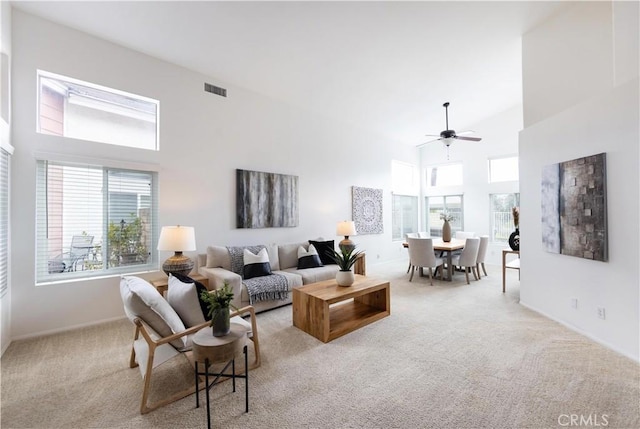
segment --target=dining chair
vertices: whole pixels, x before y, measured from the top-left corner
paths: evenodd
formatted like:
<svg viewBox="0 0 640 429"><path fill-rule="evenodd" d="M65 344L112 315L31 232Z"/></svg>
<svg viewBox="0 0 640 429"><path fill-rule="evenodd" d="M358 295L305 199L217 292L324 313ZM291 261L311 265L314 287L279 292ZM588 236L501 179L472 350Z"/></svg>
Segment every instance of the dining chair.
<svg viewBox="0 0 640 429"><path fill-rule="evenodd" d="M480 236L480 239L478 251L478 255L476 261L476 271L480 279L481 277L480 272L480 268L482 265L482 270L487 277L486 267L485 269L485 263L486 255L488 247L489 237L488 235Z"/></svg>
<svg viewBox="0 0 640 429"><path fill-rule="evenodd" d="M406 233L406 237L407 241L409 238L418 238L420 233L416 232L417 233ZM411 263L409 260L408 270L407 268L407 272L408 274L411 268ZM407 242L408 244L408 241Z"/></svg>
<svg viewBox="0 0 640 429"><path fill-rule="evenodd" d="M469 270L473 273L475 279L478 280L478 277L476 273L476 264L480 242L480 238L473 237L475 238L466 238L465 245L460 255L453 256L452 262L453 266L457 266L464 268L467 284L470 284L469 279Z"/></svg>
<svg viewBox="0 0 640 429"><path fill-rule="evenodd" d="M429 268L429 274L430 284L433 285L433 269L440 267L440 279L443 279L444 262L442 258L436 257L433 247L433 240L430 238L407 238L409 246L410 267L411 273L409 281L411 282L416 268Z"/></svg>

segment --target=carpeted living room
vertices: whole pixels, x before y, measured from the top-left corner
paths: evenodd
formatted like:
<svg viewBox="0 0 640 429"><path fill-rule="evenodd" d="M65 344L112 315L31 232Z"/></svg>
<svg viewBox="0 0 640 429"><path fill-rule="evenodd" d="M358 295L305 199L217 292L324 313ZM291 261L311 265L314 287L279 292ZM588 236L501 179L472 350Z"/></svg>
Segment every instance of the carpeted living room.
<svg viewBox="0 0 640 429"><path fill-rule="evenodd" d="M640 427L640 168L640 3L624 1L287 2L149 1L57 2L0 2L0 424L7 428L173 428L210 427L307 428L467 428ZM204 382L193 371L215 352L221 356L213 368L248 377L222 383L192 394ZM214 296L245 316L217 323ZM342 266L340 256L354 246L361 255ZM421 245L428 249L428 263L416 256Z"/></svg>
<svg viewBox="0 0 640 429"><path fill-rule="evenodd" d="M291 305L258 314L263 363L250 373L250 412L244 414L242 381L234 394L228 381L212 389L212 427L317 428L365 427L370 428L530 428L557 427L569 416L584 413L584 417L608 427L627 428L638 427L638 364L518 304L520 289L516 271L507 274L507 292L502 295L500 268L489 266L488 276L467 286L463 276L456 276L452 283L438 280L430 287L428 277L416 277L409 283L404 262L377 265L368 275L389 279L392 285L392 315L325 344L293 326ZM127 367L134 326L126 319L64 333L15 342L2 357L3 427L155 427L159 428L204 427L206 420L203 408L196 408L194 395L141 416L138 409L142 382L138 369ZM163 364L151 395L162 396L193 383L193 369L183 356Z"/></svg>

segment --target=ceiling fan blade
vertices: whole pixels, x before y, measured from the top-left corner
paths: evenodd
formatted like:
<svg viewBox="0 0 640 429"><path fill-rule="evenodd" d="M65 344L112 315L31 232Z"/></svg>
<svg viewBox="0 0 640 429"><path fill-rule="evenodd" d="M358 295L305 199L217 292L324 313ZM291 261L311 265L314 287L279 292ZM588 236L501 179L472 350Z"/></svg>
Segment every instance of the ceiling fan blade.
<svg viewBox="0 0 640 429"><path fill-rule="evenodd" d="M473 130L466 130L464 131L456 134L458 135L467 134L472 134L476 132Z"/></svg>
<svg viewBox="0 0 640 429"><path fill-rule="evenodd" d="M431 137L440 137L439 133L438 135L436 135L427 134L424 136Z"/></svg>
<svg viewBox="0 0 640 429"><path fill-rule="evenodd" d="M466 137L457 135L459 136L454 137L459 140L476 141L480 141L483 139L480 137Z"/></svg>

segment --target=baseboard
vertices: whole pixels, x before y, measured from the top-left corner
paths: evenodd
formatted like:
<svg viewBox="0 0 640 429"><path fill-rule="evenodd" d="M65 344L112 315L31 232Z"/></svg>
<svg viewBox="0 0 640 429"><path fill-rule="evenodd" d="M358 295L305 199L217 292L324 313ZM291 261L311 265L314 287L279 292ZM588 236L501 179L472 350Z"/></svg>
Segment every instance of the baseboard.
<svg viewBox="0 0 640 429"><path fill-rule="evenodd" d="M115 321L121 320L126 318L126 316L119 316L119 317L104 319L87 323L69 326L61 328L44 331L13 337L12 338L12 342L14 341L50 335L65 332L88 327L102 324Z"/></svg>
<svg viewBox="0 0 640 429"><path fill-rule="evenodd" d="M548 314L547 313L525 303L520 300L520 304L526 308L535 312L545 317L558 323L575 332L586 337L595 342L637 363L640 363L640 356L631 356L628 352L621 350L617 347L601 339L594 336L588 332L581 329L562 320L560 320Z"/></svg>
<svg viewBox="0 0 640 429"><path fill-rule="evenodd" d="M0 353L0 357L1 357L11 344L12 342L12 340L10 340L2 349Z"/></svg>

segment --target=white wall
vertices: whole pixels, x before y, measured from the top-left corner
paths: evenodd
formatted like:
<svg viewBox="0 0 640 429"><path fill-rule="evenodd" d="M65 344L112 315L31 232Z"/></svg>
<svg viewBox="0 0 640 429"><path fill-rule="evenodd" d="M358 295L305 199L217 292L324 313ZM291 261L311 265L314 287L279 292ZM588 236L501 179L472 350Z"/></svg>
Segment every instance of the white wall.
<svg viewBox="0 0 640 429"><path fill-rule="evenodd" d="M456 195L463 194L464 212L464 229L480 235L490 235L490 193L514 193L519 192L518 182L488 183L488 159L513 155L518 156L518 134L522 127L522 106L517 106L469 127L477 133L475 135L482 137L481 142L459 141L452 143L449 149L449 157L447 161L447 151L443 144L435 141L421 148L421 173L424 195ZM463 186L426 189L424 170L427 166L456 162L463 162ZM497 265L501 265L501 249L508 248L507 243L490 243L485 263ZM427 229L423 223L421 230Z"/></svg>
<svg viewBox="0 0 640 429"><path fill-rule="evenodd" d="M639 300L639 202L639 122L638 51L632 52L627 48L638 40L638 3L612 9L608 4L596 5L590 3L577 5L555 18L552 25L544 25L527 34L523 41L523 54L528 68L524 70L525 105L538 113L536 124L530 124L520 133L521 181L521 303L586 335L634 359L639 360L640 317ZM609 262L600 262L544 252L541 240L541 170L543 166L603 152L607 155L607 193ZM583 43L590 44L592 34L598 34L615 43L591 46L596 50L588 57L577 55L574 66L580 70L579 87L566 87L544 82L552 77L546 72L550 65L574 50L581 51ZM526 96L545 86L556 86L556 98L566 101L561 112L556 105L536 96L530 98ZM620 54L620 50L636 58L617 63L617 71L612 60ZM623 25L628 31L622 33L611 27L611 22ZM597 318L597 307L605 307L605 320ZM578 299L578 309L571 308L571 298ZM594 18L594 7L600 8L601 16ZM601 75L604 69L609 70L606 79ZM614 40L608 32L619 35ZM615 81L626 83L615 87ZM547 44L552 38L556 43Z"/></svg>
<svg viewBox="0 0 640 429"><path fill-rule="evenodd" d="M0 103L0 137L2 146L5 147L11 144L10 137L10 123L11 119L10 112L10 82L11 42L11 14L12 10L8 2L2 1L0 4L0 53L5 57L0 79L1 90ZM8 273L9 290L0 301L0 353L3 353L9 345L11 340L11 269ZM11 255L9 255L9 263L11 260ZM9 240L9 245L11 244L11 240Z"/></svg>
<svg viewBox="0 0 640 429"><path fill-rule="evenodd" d="M416 150L389 141L366 130L356 128L347 122L339 123L225 83L129 50L21 12L13 10L13 133L15 146L12 215L21 222L13 224L13 234L22 238L14 245L12 270L15 281L13 285L13 338L23 337L124 316L116 277L35 287L34 278L35 152L102 159L119 165L143 164L160 171L160 225L182 224L195 226L198 252L204 252L209 244L250 244L299 241L318 237L335 238L336 221L351 218L351 185L384 189L385 234L357 236L353 239L367 254L367 263L371 264L397 257L391 244L390 159L412 161ZM160 100L160 151L156 153L96 143L69 140L35 133L36 73L37 68ZM300 221L298 228L235 229L235 168L299 175ZM203 92L204 81L228 88L228 99ZM147 276L157 278L164 275L156 272Z"/></svg>

